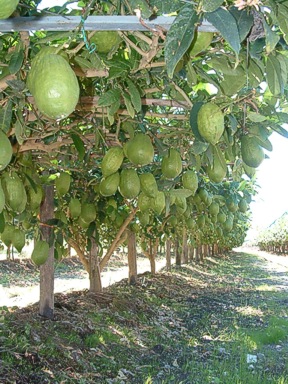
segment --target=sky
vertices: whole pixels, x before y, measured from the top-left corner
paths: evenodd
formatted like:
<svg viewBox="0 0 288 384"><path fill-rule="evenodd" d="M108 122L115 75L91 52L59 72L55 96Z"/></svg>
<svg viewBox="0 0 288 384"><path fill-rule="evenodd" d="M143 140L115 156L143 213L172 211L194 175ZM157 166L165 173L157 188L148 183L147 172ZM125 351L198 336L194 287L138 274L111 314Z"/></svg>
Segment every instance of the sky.
<svg viewBox="0 0 288 384"><path fill-rule="evenodd" d="M288 140L276 133L273 133L270 138L273 146L273 152L267 152L269 159L265 159L257 170L257 183L259 186L258 193L251 204L252 218L252 227L249 233L249 238L255 238L258 232L268 226L276 219L281 216L284 212L288 211L288 173L285 168L288 164ZM55 5L62 5L68 0L43 0L40 4L39 8L43 8Z"/></svg>

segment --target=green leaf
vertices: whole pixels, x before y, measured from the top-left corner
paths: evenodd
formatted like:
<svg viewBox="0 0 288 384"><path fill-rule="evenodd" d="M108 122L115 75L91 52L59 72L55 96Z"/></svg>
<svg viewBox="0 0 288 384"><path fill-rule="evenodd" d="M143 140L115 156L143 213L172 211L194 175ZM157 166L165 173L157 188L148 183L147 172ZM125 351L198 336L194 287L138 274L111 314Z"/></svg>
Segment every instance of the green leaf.
<svg viewBox="0 0 288 384"><path fill-rule="evenodd" d="M199 21L199 17L191 4L188 4L183 7L171 26L167 34L164 51L164 55L167 68L168 77L172 78L176 66L192 43L196 26Z"/></svg>
<svg viewBox="0 0 288 384"><path fill-rule="evenodd" d="M142 108L142 105L140 93L138 89L133 82L129 79L127 79L128 89L131 100L132 103L136 111L136 112L140 112Z"/></svg>
<svg viewBox="0 0 288 384"><path fill-rule="evenodd" d="M208 148L209 147L209 143L203 142L196 139L191 147L191 151L196 155L199 155L205 152Z"/></svg>
<svg viewBox="0 0 288 384"><path fill-rule="evenodd" d="M74 59L74 61L78 66L84 70L87 69L92 69L93 67L92 63L90 62L91 61L80 56L76 56Z"/></svg>
<svg viewBox="0 0 288 384"><path fill-rule="evenodd" d="M223 3L225 1L221 0L202 0L202 10L205 12L213 12L217 10Z"/></svg>
<svg viewBox="0 0 288 384"><path fill-rule="evenodd" d="M283 137L288 138L288 131L284 129L281 125L275 124L271 124L270 126L272 130L273 130L282 136L285 136Z"/></svg>
<svg viewBox="0 0 288 384"><path fill-rule="evenodd" d="M281 54L277 54L277 56L276 56L279 62L281 70L281 74L283 85L284 86L286 85L288 76L288 58Z"/></svg>
<svg viewBox="0 0 288 384"><path fill-rule="evenodd" d="M263 18L262 23L264 27L265 33L266 49L266 53L269 54L274 50L280 38L280 36L274 31L272 31L272 30Z"/></svg>
<svg viewBox="0 0 288 384"><path fill-rule="evenodd" d="M131 8L132 11L134 12L135 9L140 9L141 13L141 17L144 19L148 19L153 13L149 6L148 2L145 0L129 0L129 4Z"/></svg>
<svg viewBox="0 0 288 384"><path fill-rule="evenodd" d="M78 153L79 159L81 161L83 161L85 154L85 148L84 144L82 140L79 136L80 135L75 134L71 134L71 139L72 137L73 142Z"/></svg>
<svg viewBox="0 0 288 384"><path fill-rule="evenodd" d="M0 233L4 233L3 232L5 228L5 219L3 210L0 214Z"/></svg>
<svg viewBox="0 0 288 384"><path fill-rule="evenodd" d="M172 195L176 197L185 198L191 197L190 196L194 193L191 190L183 188L184 189L176 189L169 191L170 195Z"/></svg>
<svg viewBox="0 0 288 384"><path fill-rule="evenodd" d="M164 0L166 1L160 0L150 0L149 3L151 8L154 8L158 10L158 12L157 13L161 15L164 14L168 14L179 10L183 5L183 1L181 0Z"/></svg>
<svg viewBox="0 0 288 384"><path fill-rule="evenodd" d="M268 138L266 140L262 140L258 137L255 138L257 143L262 147L269 151L272 151L273 149L273 147L271 143Z"/></svg>
<svg viewBox="0 0 288 384"><path fill-rule="evenodd" d="M198 127L197 119L198 113L204 102L196 102L193 106L190 113L190 125L195 138L201 142L203 142L203 139L199 132Z"/></svg>
<svg viewBox="0 0 288 384"><path fill-rule="evenodd" d="M283 90L284 86L281 74L281 68L280 64L278 60L274 55L270 54L267 58L266 71L266 77L269 89L273 95L279 95L283 93Z"/></svg>
<svg viewBox="0 0 288 384"><path fill-rule="evenodd" d="M267 117L255 112L251 111L250 110L247 114L247 117L250 121L255 122L262 122L268 119L267 118Z"/></svg>
<svg viewBox="0 0 288 384"><path fill-rule="evenodd" d="M25 137L24 138L25 127L17 120L14 127L15 131L15 135L18 143L21 145L24 143Z"/></svg>
<svg viewBox="0 0 288 384"><path fill-rule="evenodd" d="M287 7L282 4L278 4L277 9L277 18L279 25L280 29L282 32L286 43L288 44L288 11Z"/></svg>
<svg viewBox="0 0 288 384"><path fill-rule="evenodd" d="M239 11L237 7L231 7L230 12L236 20L237 22L239 33L241 43L245 38L246 38L252 27L254 20L252 14L250 13L245 9Z"/></svg>
<svg viewBox="0 0 288 384"><path fill-rule="evenodd" d="M134 118L135 116L135 111L133 106L131 100L130 96L125 93L123 93L123 97L124 99L125 105L129 114L131 118Z"/></svg>
<svg viewBox="0 0 288 384"><path fill-rule="evenodd" d="M105 107L109 106L113 104L118 100L120 100L121 94L120 90L118 89L113 89L106 92L102 95L100 97L98 103L99 106Z"/></svg>
<svg viewBox="0 0 288 384"><path fill-rule="evenodd" d="M240 37L238 28L236 20L230 12L223 8L219 8L215 11L210 13L205 13L205 17L219 32L228 43L238 56L240 49Z"/></svg>
<svg viewBox="0 0 288 384"><path fill-rule="evenodd" d="M23 81L15 79L13 80L8 80L7 83L11 89L12 89L17 92L24 92L22 91L26 88L26 84Z"/></svg>
<svg viewBox="0 0 288 384"><path fill-rule="evenodd" d="M25 51L21 50L18 52L14 52L11 56L9 64L9 70L11 74L16 74L21 68L23 63L24 57L24 52Z"/></svg>
<svg viewBox="0 0 288 384"><path fill-rule="evenodd" d="M12 102L10 99L5 107L0 107L0 129L6 133L10 130L11 123L12 117Z"/></svg>

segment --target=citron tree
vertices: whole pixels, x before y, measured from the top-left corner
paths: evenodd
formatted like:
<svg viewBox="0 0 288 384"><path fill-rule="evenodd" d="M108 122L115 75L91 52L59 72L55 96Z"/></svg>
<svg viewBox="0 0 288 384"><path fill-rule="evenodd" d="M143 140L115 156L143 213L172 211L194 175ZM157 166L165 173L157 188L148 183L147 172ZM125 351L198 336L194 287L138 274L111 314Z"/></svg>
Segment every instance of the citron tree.
<svg viewBox="0 0 288 384"><path fill-rule="evenodd" d="M80 9L71 10L70 15L83 16L78 29L68 32L31 31L2 33L0 37L1 48L0 163L1 180L0 197L0 230L3 242L20 250L24 232L33 228L35 237L39 241L40 228L46 225L53 229L48 246L55 244L57 258L62 254L66 243L74 245L88 271L91 261L88 255L94 242L98 243L100 259L104 248L108 251L99 262L103 266L119 242L124 241L126 228L133 226L139 230L139 238L148 236L155 241L171 234L179 240L184 232L190 245L217 244L223 249L229 249L243 241L249 219L246 211L251 201L255 170L273 148L269 139L274 131L286 138L288 134L283 125L287 120L287 28L288 2L264 1L260 2L217 1L203 0L194 2L146 0L129 1L115 0L113 4L100 0L79 2ZM110 31L89 33L85 31L85 18L89 15L134 15L135 10L145 31ZM40 222L39 211L47 184L55 187L55 218L45 223ZM39 1L25 0L17 7L15 14L24 18L47 11L35 11ZM144 21L165 14L175 15L169 31L156 26L152 28ZM50 13L65 15L69 9L55 6L48 9ZM204 21L210 23L210 32L200 31ZM9 17L17 5L16 1L12 10L2 17Z"/></svg>

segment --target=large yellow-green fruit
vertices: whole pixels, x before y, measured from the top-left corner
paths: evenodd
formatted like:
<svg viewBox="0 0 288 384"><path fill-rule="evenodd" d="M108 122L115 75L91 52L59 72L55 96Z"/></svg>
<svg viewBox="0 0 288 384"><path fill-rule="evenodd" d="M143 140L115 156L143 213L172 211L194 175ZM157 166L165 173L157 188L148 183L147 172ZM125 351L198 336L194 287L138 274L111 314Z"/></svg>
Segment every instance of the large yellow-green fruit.
<svg viewBox="0 0 288 384"><path fill-rule="evenodd" d="M89 224L96 219L96 209L93 203L89 203L85 202L81 205L81 212L80 217L84 222Z"/></svg>
<svg viewBox="0 0 288 384"><path fill-rule="evenodd" d="M35 242L35 243L33 251L31 255L31 258L34 263L36 266L40 266L44 264L47 260L49 256L49 245L46 241L40 240L39 240Z"/></svg>
<svg viewBox="0 0 288 384"><path fill-rule="evenodd" d="M212 41L214 33L212 32L195 32L194 37L192 43L188 52L191 58L194 57L200 53L207 49Z"/></svg>
<svg viewBox="0 0 288 384"><path fill-rule="evenodd" d="M212 182L219 183L225 178L227 171L227 165L223 162L219 161L219 160L218 156L214 156L212 166L209 165L206 170L207 174L208 174L209 178Z"/></svg>
<svg viewBox="0 0 288 384"><path fill-rule="evenodd" d="M152 199L149 197L143 192L141 192L138 197L138 204L137 204L140 211L143 212L149 211L149 210L151 207L152 203Z"/></svg>
<svg viewBox="0 0 288 384"><path fill-rule="evenodd" d="M198 187L198 177L196 173L193 171L189 170L182 174L182 181L183 187L192 191L192 195L194 195Z"/></svg>
<svg viewBox="0 0 288 384"><path fill-rule="evenodd" d="M25 245L25 233L21 230L19 228L15 228L13 232L12 244L19 253L20 253Z"/></svg>
<svg viewBox="0 0 288 384"><path fill-rule="evenodd" d="M81 213L81 202L76 198L72 198L69 203L69 212L72 219L75 219L79 217Z"/></svg>
<svg viewBox="0 0 288 384"><path fill-rule="evenodd" d="M120 37L116 31L98 31L91 37L90 41L91 45L92 43L96 45L96 51L100 53L108 53L110 52L112 48L117 47L121 41Z"/></svg>
<svg viewBox="0 0 288 384"><path fill-rule="evenodd" d="M241 151L242 159L247 166L252 168L256 168L261 164L265 157L264 151L263 150L261 146L259 146L259 145L254 137L248 135L244 135L241 139Z"/></svg>
<svg viewBox="0 0 288 384"><path fill-rule="evenodd" d="M137 197L140 192L140 180L136 170L132 169L125 169L121 172L120 179L119 190L121 194L124 198L131 199Z"/></svg>
<svg viewBox="0 0 288 384"><path fill-rule="evenodd" d="M7 167L11 160L13 151L12 148L10 141L5 133L1 130L0 131L0 171L1 171Z"/></svg>
<svg viewBox="0 0 288 384"><path fill-rule="evenodd" d="M227 217L225 213L223 212L219 212L218 216L217 214L217 219L218 223L222 224L226 221Z"/></svg>
<svg viewBox="0 0 288 384"><path fill-rule="evenodd" d="M33 78L27 82L34 97L35 103L40 112L52 119L62 119L68 116L75 110L79 97L79 85L75 74L67 61L62 56L54 54L43 55L43 57L37 61L37 68L33 67Z"/></svg>
<svg viewBox="0 0 288 384"><path fill-rule="evenodd" d="M152 198L155 197L158 191L158 187L155 178L152 173L146 173L139 175L141 188L141 189L147 196Z"/></svg>
<svg viewBox="0 0 288 384"><path fill-rule="evenodd" d="M0 3L0 19L6 19L10 16L12 15L12 14L16 9L19 2L19 0L1 0Z"/></svg>
<svg viewBox="0 0 288 384"><path fill-rule="evenodd" d="M28 201L30 209L32 212L36 211L40 207L43 197L43 191L41 186L36 186L35 189L31 186L28 191Z"/></svg>
<svg viewBox="0 0 288 384"><path fill-rule="evenodd" d="M5 205L5 196L1 183L0 184L0 214L3 210Z"/></svg>
<svg viewBox="0 0 288 384"><path fill-rule="evenodd" d="M4 244L8 247L10 247L12 243L13 239L13 236L15 228L14 226L10 224L6 224L3 233L1 235L1 239Z"/></svg>
<svg viewBox="0 0 288 384"><path fill-rule="evenodd" d="M161 168L163 174L165 178L169 179L173 179L177 177L182 171L182 162L180 154L176 149L171 148L166 156L162 159Z"/></svg>
<svg viewBox="0 0 288 384"><path fill-rule="evenodd" d="M150 215L148 211L144 211L146 212L138 212L137 216L138 216L139 221L142 226L145 226L149 224L150 219Z"/></svg>
<svg viewBox="0 0 288 384"><path fill-rule="evenodd" d="M120 180L120 176L119 172L115 172L117 173L112 174L105 178L104 178L101 180L99 189L101 194L106 197L114 195L117 191L119 184Z"/></svg>
<svg viewBox="0 0 288 384"><path fill-rule="evenodd" d="M248 208L248 204L245 198L241 198L238 204L238 208L241 213L245 213L246 212Z"/></svg>
<svg viewBox="0 0 288 384"><path fill-rule="evenodd" d="M128 158L130 162L136 165L144 165L148 164L152 162L154 157L154 148L149 136L142 133L139 133L132 139L128 141L126 149L127 158Z"/></svg>
<svg viewBox="0 0 288 384"><path fill-rule="evenodd" d="M120 147L111 147L106 153L101 163L101 169L102 173L105 178L113 174L118 171L122 164L124 157L123 149Z"/></svg>
<svg viewBox="0 0 288 384"><path fill-rule="evenodd" d="M61 172L59 175L59 177L55 180L55 184L56 190L58 195L61 196L65 195L69 190L71 182L71 175L65 172Z"/></svg>
<svg viewBox="0 0 288 384"><path fill-rule="evenodd" d="M219 204L215 202L212 202L208 209L210 214L214 216L217 216L219 212Z"/></svg>
<svg viewBox="0 0 288 384"><path fill-rule="evenodd" d="M26 206L27 202L27 195L22 181L19 177L16 172L12 172L11 175L9 173L5 173L2 177L2 185L5 196L5 200L7 205L15 212L19 213L23 212Z"/></svg>
<svg viewBox="0 0 288 384"><path fill-rule="evenodd" d="M155 197L152 201L152 208L154 212L158 215L160 215L164 209L165 207L165 196L164 192L160 191L159 190Z"/></svg>
<svg viewBox="0 0 288 384"><path fill-rule="evenodd" d="M224 116L220 108L215 104L210 102L201 106L199 111L197 117L198 130L201 136L208 142L214 145L218 142L224 131Z"/></svg>

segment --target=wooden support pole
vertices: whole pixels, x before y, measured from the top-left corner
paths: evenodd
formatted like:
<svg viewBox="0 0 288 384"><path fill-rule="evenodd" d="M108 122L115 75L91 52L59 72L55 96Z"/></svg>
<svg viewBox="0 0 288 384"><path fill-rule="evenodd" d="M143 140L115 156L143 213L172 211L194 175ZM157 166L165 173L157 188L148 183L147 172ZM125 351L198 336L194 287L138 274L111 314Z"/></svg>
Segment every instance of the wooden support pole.
<svg viewBox="0 0 288 384"><path fill-rule="evenodd" d="M129 280L129 284L136 284L137 280L137 263L136 244L136 237L135 233L129 230L128 233L128 262L129 274L128 278Z"/></svg>
<svg viewBox="0 0 288 384"><path fill-rule="evenodd" d="M54 243L49 249L49 256L45 264L40 267L40 296L39 311L40 315L49 319L53 319L54 315ZM54 186L52 185L44 186L44 193L45 197L43 202L40 208L40 219L43 224L54 217ZM52 233L51 233L53 229L49 226L43 225L41 228L41 233L42 239L48 242L51 238Z"/></svg>

